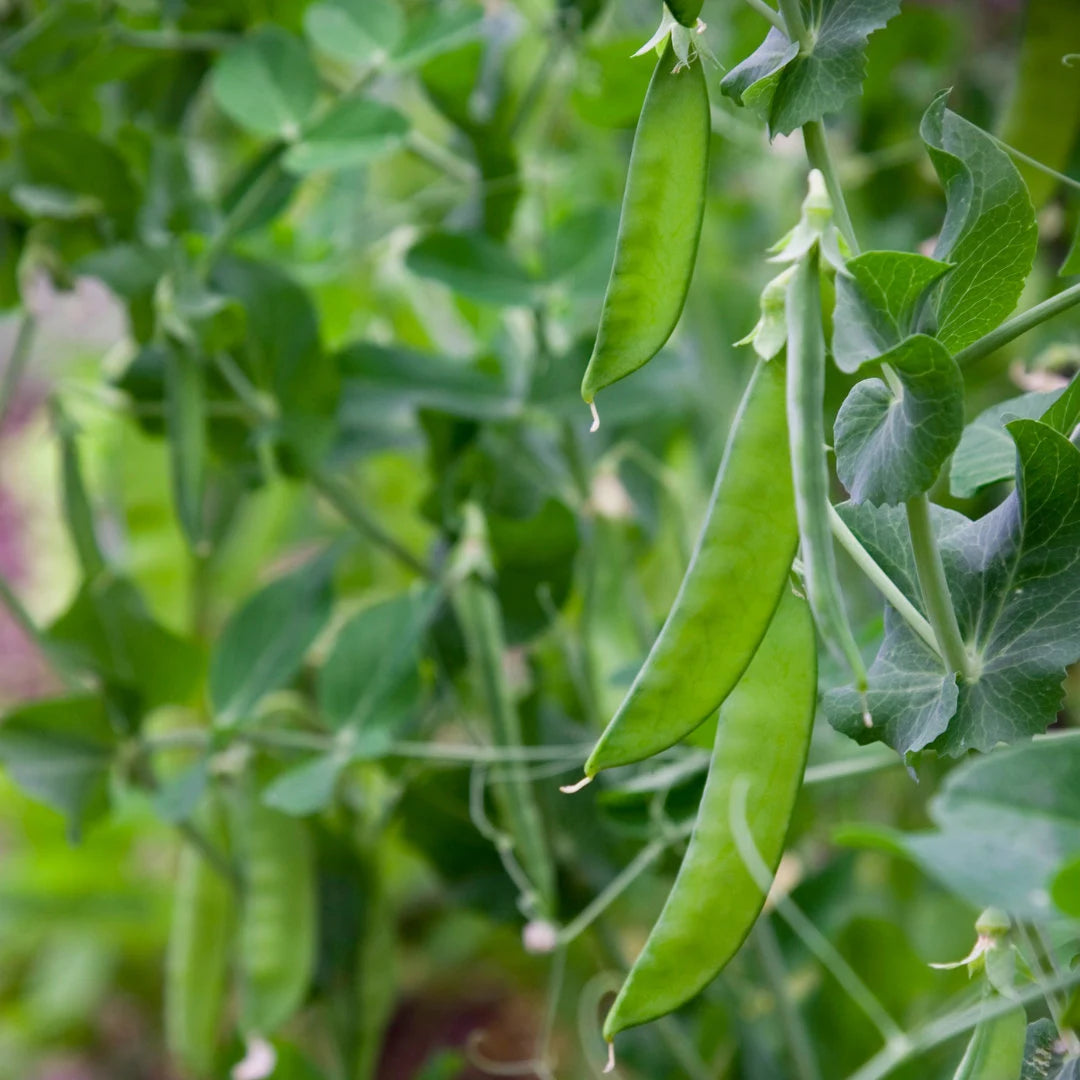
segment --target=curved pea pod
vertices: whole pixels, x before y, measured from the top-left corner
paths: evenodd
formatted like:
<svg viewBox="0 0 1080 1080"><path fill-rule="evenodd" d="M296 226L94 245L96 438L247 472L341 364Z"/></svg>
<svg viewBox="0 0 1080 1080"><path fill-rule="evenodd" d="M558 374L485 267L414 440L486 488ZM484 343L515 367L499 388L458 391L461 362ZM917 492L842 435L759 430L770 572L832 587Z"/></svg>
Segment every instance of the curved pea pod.
<svg viewBox="0 0 1080 1080"><path fill-rule="evenodd" d="M240 983L240 1026L246 1035L270 1035L302 1005L313 975L317 945L315 865L310 837L303 821L264 806L253 792L245 792L236 808L234 837L242 878L242 896L238 959Z"/></svg>
<svg viewBox="0 0 1080 1080"><path fill-rule="evenodd" d="M633 145L612 270L603 305L596 343L581 386L582 398L591 405L597 392L645 365L667 342L682 312L694 268L705 204L710 133L710 111L704 73L700 58L681 66L670 39L656 68L643 105Z"/></svg>
<svg viewBox="0 0 1080 1080"><path fill-rule="evenodd" d="M741 859L731 824L732 789L736 782L747 783L747 819L755 844L772 872L779 862L805 766L816 703L816 647L813 621L806 602L787 590L749 668L722 707L710 767L693 834L675 882L659 918L605 1020L604 1035L609 1041L622 1030L666 1015L693 997L718 974L740 947L760 913L765 896Z"/></svg>
<svg viewBox="0 0 1080 1080"><path fill-rule="evenodd" d="M667 620L623 702L584 765L589 778L604 769L636 762L671 746L704 722L722 703L748 666L767 628L786 583L798 541L785 409L784 363L779 359L758 365L736 415L695 551Z"/></svg>
<svg viewBox="0 0 1080 1080"><path fill-rule="evenodd" d="M694 28L703 7L703 0L667 0L667 7L676 20L684 26Z"/></svg>
<svg viewBox="0 0 1080 1080"><path fill-rule="evenodd" d="M234 920L234 893L232 883L193 845L185 842L179 859L167 951L164 989L166 1045L172 1057L191 1077L208 1078L213 1074L218 1032L224 1007L228 963ZM197 817L204 836L220 850L225 848L225 832L218 808L208 803Z"/></svg>
<svg viewBox="0 0 1080 1080"><path fill-rule="evenodd" d="M954 1080L1018 1080L1023 1067L1027 1026L1026 1015L1022 1007L1018 1006L1003 1014L979 1023L974 1031L963 1058L954 1076Z"/></svg>

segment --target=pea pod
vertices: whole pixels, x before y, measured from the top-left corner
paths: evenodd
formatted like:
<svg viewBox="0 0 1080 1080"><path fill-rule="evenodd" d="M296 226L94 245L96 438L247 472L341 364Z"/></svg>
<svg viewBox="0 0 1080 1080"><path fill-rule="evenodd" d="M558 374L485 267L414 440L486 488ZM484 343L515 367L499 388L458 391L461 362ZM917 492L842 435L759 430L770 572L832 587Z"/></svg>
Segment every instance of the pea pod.
<svg viewBox="0 0 1080 1080"><path fill-rule="evenodd" d="M820 288L820 248L815 242L797 263L788 290L788 325L787 408L790 433L791 459L806 589L819 631L830 648L853 669L857 688L864 694L868 683L865 668L849 625L840 594L828 517L829 485L823 415L825 380L825 347Z"/></svg>
<svg viewBox="0 0 1080 1080"><path fill-rule="evenodd" d="M301 1006L312 978L316 955L316 898L314 856L304 822L264 806L253 791L244 793L238 804L235 819L235 838L242 876L242 898L238 965L241 987L241 1027L247 1035L270 1035Z"/></svg>
<svg viewBox="0 0 1080 1080"><path fill-rule="evenodd" d="M736 415L695 551L667 620L619 710L602 735L584 767L589 778L604 769L639 761L672 745L707 719L721 704L748 666L765 632L786 582L798 539L788 446L783 360L758 365Z"/></svg>
<svg viewBox="0 0 1080 1080"><path fill-rule="evenodd" d="M463 632L475 684L486 705L497 745L515 749L522 745L520 719L503 668L505 649L502 618L497 598L491 588L477 576L469 575L456 586L453 593L454 610ZM555 899L555 873L540 813L531 784L521 764L507 766L505 776L494 788L501 815L513 839L516 854L534 890L539 915L552 916Z"/></svg>
<svg viewBox="0 0 1080 1080"><path fill-rule="evenodd" d="M773 871L780 859L804 769L816 703L816 647L813 622L807 604L788 589L748 669L722 707L709 772L692 837L668 900L605 1020L604 1035L609 1041L622 1030L660 1017L681 1006L710 982L735 954L756 920L766 898L741 859L731 825L730 807L732 787L741 777L749 781L747 816L752 835L763 858Z"/></svg>
<svg viewBox="0 0 1080 1080"><path fill-rule="evenodd" d="M234 902L232 884L191 843L185 843L180 855L167 951L164 993L166 1044L171 1055L190 1075L204 1079L213 1075L218 1031L224 1008L227 971L233 924ZM225 845L225 831L218 808L208 802L197 818L206 839L222 849Z"/></svg>
<svg viewBox="0 0 1080 1080"><path fill-rule="evenodd" d="M645 365L667 342L682 312L693 271L704 213L710 132L710 110L701 59L692 59L683 66L669 41L656 68L643 105L633 145L612 270L604 302L595 346L580 389L585 402L591 404L597 392Z"/></svg>
<svg viewBox="0 0 1080 1080"><path fill-rule="evenodd" d="M703 6L703 0L667 0L667 7L676 20L684 26L693 28L696 24Z"/></svg>
<svg viewBox="0 0 1080 1080"><path fill-rule="evenodd" d="M1018 1006L1002 1014L981 1022L976 1026L963 1058L954 1076L954 1080L1018 1080L1023 1066L1027 1028L1026 1015L1022 1007Z"/></svg>

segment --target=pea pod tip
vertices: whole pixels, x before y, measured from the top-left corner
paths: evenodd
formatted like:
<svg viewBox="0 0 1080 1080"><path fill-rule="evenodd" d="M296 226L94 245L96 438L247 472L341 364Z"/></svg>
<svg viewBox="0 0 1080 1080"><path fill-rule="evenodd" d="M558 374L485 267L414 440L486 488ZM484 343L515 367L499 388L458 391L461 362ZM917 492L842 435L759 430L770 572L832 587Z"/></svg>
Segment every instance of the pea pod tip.
<svg viewBox="0 0 1080 1080"><path fill-rule="evenodd" d="M599 414L594 401L591 400L587 402L590 409L592 417L592 423L590 427L590 433L594 433L598 431L600 424Z"/></svg>
<svg viewBox="0 0 1080 1080"><path fill-rule="evenodd" d="M574 794L581 790L591 782L594 777L587 775L576 783L560 786L560 792L567 794Z"/></svg>
<svg viewBox="0 0 1080 1080"><path fill-rule="evenodd" d="M614 1046L613 1041L609 1041L607 1048L608 1052L607 1061L602 1071L605 1074L609 1074L613 1072L616 1064Z"/></svg>

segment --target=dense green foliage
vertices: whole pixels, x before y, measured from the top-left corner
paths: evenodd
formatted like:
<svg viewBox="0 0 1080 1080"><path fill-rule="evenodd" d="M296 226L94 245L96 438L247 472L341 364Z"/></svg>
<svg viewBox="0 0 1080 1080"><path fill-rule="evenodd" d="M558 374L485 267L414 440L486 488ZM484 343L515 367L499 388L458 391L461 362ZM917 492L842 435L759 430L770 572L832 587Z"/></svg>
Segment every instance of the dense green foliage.
<svg viewBox="0 0 1080 1080"><path fill-rule="evenodd" d="M72 1076L330 1080L597 1075L611 1047L622 1076L810 1080L953 1077L1065 1080L1080 1071L1080 430L1080 236L1069 245L1080 193L1080 53L1074 0L1024 4L723 0L319 0L10 0L0 4L0 300L9 355L0 377L0 845L0 1080Z"/></svg>

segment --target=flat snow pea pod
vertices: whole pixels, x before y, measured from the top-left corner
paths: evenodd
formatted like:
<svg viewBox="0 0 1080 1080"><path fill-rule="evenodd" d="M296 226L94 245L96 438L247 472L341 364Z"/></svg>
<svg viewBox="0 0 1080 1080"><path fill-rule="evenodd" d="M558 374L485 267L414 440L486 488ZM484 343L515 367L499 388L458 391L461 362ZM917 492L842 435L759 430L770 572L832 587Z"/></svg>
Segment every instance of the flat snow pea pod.
<svg viewBox="0 0 1080 1080"><path fill-rule="evenodd" d="M735 418L694 553L667 620L623 702L584 765L588 778L604 769L642 760L676 743L711 716L739 680L761 641L786 583L798 540L788 443L783 360L758 364Z"/></svg>
<svg viewBox="0 0 1080 1080"><path fill-rule="evenodd" d="M166 1045L174 1060L194 1077L209 1078L213 1073L218 1032L225 1005L226 980L233 926L234 906L233 884L194 845L185 842L180 855L167 951L164 989ZM209 802L197 816L203 835L220 850L225 847L225 832L219 810Z"/></svg>
<svg viewBox="0 0 1080 1080"><path fill-rule="evenodd" d="M313 973L316 955L316 891L314 855L305 823L263 805L254 791L246 791L238 802L235 820L235 843L242 876L242 898L238 964L241 988L241 1027L246 1035L268 1036L290 1017L304 1001Z"/></svg>
<svg viewBox="0 0 1080 1080"><path fill-rule="evenodd" d="M504 664L505 645L501 611L494 591L474 574L459 582L453 592L453 606L464 636L473 678L489 714L496 743L511 750L522 746L521 723L505 673ZM537 915L552 916L555 902L555 870L534 791L523 766L510 764L494 789L501 815L513 839L516 854L536 894Z"/></svg>
<svg viewBox="0 0 1080 1080"><path fill-rule="evenodd" d="M829 484L823 416L825 384L825 347L820 288L820 250L816 243L799 259L788 288L787 412L790 431L791 461L806 587L817 625L825 642L853 671L857 688L864 694L867 686L866 671L843 608L828 517Z"/></svg>
<svg viewBox="0 0 1080 1080"><path fill-rule="evenodd" d="M695 27L703 6L703 0L667 0L667 6L670 12L681 25L691 28Z"/></svg>
<svg viewBox="0 0 1080 1080"><path fill-rule="evenodd" d="M694 58L682 66L669 39L649 86L634 139L612 270L603 306L596 342L580 389L586 403L592 403L597 391L628 375L648 362L667 342L681 314L693 272L704 212L711 127L708 96L701 59Z"/></svg>
<svg viewBox="0 0 1080 1080"><path fill-rule="evenodd" d="M1018 1006L1003 1014L981 1022L976 1026L964 1056L954 1076L954 1080L1018 1080L1023 1067L1027 1026L1026 1015L1024 1009Z"/></svg>
<svg viewBox="0 0 1080 1080"><path fill-rule="evenodd" d="M604 1036L609 1040L626 1028L658 1018L681 1006L712 980L738 950L760 913L765 897L740 856L731 825L731 793L735 782L748 783L747 820L756 845L771 871L778 865L803 774L816 704L816 645L813 621L807 603L788 589L748 669L721 709L709 773L691 840L670 894L658 920L605 1021Z"/></svg>

